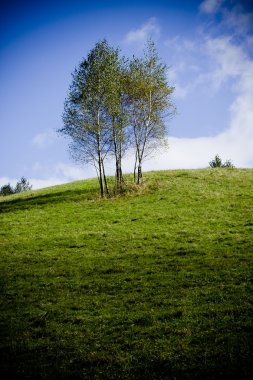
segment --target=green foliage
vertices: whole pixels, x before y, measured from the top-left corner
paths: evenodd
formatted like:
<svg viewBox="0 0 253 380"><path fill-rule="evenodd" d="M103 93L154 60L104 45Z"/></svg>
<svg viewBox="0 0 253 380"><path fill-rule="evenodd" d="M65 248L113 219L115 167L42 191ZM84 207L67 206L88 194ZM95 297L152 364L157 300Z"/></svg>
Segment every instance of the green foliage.
<svg viewBox="0 0 253 380"><path fill-rule="evenodd" d="M3 195L4 196L13 194L15 192L11 185L9 183L5 185L3 185L0 189L0 195Z"/></svg>
<svg viewBox="0 0 253 380"><path fill-rule="evenodd" d="M114 199L100 200L96 180L89 180L21 194L0 200L1 259L0 263L1 293L1 325L0 354L2 378L29 379L149 379L250 379L252 375L252 268L253 240L252 169L227 171L205 169L152 172L145 174L145 183ZM132 182L132 178L126 176L125 181Z"/></svg>
<svg viewBox="0 0 253 380"><path fill-rule="evenodd" d="M24 191L28 191L32 189L32 187L29 183L29 182L25 177L21 177L20 181L18 181L14 189L10 184L4 185L1 187L0 191L0 195L5 195L3 196L10 195L15 193L19 193Z"/></svg>
<svg viewBox="0 0 253 380"><path fill-rule="evenodd" d="M23 192L24 191L28 191L32 189L32 187L29 183L29 182L25 177L21 177L20 181L17 182L15 189L15 193Z"/></svg>
<svg viewBox="0 0 253 380"><path fill-rule="evenodd" d="M234 166L231 161L232 160L226 160L223 164L221 158L220 159L219 155L216 155L214 159L213 160L209 162L209 166L212 168L234 168Z"/></svg>

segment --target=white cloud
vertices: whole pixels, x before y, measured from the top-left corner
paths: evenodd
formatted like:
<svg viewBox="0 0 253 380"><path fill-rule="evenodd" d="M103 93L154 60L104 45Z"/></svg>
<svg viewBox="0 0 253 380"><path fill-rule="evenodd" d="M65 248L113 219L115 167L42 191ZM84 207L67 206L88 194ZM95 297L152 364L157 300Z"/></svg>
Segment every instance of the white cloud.
<svg viewBox="0 0 253 380"><path fill-rule="evenodd" d="M252 73L252 63L243 50L241 46L234 45L229 37L224 37L220 38L210 39L206 42L206 51L208 55L212 60L215 65L213 71L207 73L208 79L212 81L212 85L218 89L228 80L233 79L237 79L237 90L242 91L246 90L245 86L248 82L251 88L251 82L249 81ZM244 77L247 76L247 79Z"/></svg>
<svg viewBox="0 0 253 380"><path fill-rule="evenodd" d="M96 175L95 169L91 166L84 167L82 168L76 165L68 164L60 162L52 166L48 165L38 162L33 165L33 170L34 174L33 178L29 179L29 182L33 185L33 189L37 189L56 185L89 178L95 177Z"/></svg>
<svg viewBox="0 0 253 380"><path fill-rule="evenodd" d="M18 180L12 178L6 177L0 177L0 187L9 183L10 185L15 187L16 184Z"/></svg>
<svg viewBox="0 0 253 380"><path fill-rule="evenodd" d="M64 179L63 178L51 177L52 178L43 179L31 178L29 181L29 182L32 186L33 191L34 190L49 187L66 183L67 181Z"/></svg>
<svg viewBox="0 0 253 380"><path fill-rule="evenodd" d="M168 142L170 147L168 151L156 156L155 158L144 163L144 170L155 170L178 169L186 169L203 168L207 167L212 158L218 153L223 160L231 159L236 167L252 167L253 163L253 154L251 153L251 149L253 140L251 135L249 142L247 139L247 134L244 133L241 139L237 141L237 135L233 135L228 131L213 137L187 138L178 138L172 137L168 139Z"/></svg>
<svg viewBox="0 0 253 380"><path fill-rule="evenodd" d="M200 5L199 7L200 11L204 13L211 14L216 13L220 6L223 0L204 0Z"/></svg>
<svg viewBox="0 0 253 380"><path fill-rule="evenodd" d="M55 168L55 172L61 177L65 178L67 183L67 181L81 180L85 178L87 178L94 177L96 174L95 169L91 166L84 167L82 168L79 166L62 163L58 163Z"/></svg>
<svg viewBox="0 0 253 380"><path fill-rule="evenodd" d="M38 148L42 149L47 147L53 144L56 139L56 132L53 130L51 129L44 132L36 134L32 140L32 145Z"/></svg>
<svg viewBox="0 0 253 380"><path fill-rule="evenodd" d="M151 38L155 39L159 38L160 34L160 27L156 18L154 17L153 17L149 19L138 29L129 31L126 36L125 38L125 42L129 43L134 42L145 42L148 38L153 37Z"/></svg>

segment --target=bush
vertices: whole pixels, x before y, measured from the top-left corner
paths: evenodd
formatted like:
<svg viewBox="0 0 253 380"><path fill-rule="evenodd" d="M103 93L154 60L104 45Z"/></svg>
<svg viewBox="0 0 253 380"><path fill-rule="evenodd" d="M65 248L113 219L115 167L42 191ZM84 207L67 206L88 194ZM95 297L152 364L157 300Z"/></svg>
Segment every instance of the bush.
<svg viewBox="0 0 253 380"><path fill-rule="evenodd" d="M227 168L234 168L234 166L230 160L226 160L224 164L223 163L222 167Z"/></svg>
<svg viewBox="0 0 253 380"><path fill-rule="evenodd" d="M221 158L220 159L219 155L216 155L213 160L209 162L209 166L212 168L234 168L234 166L231 161L232 160L226 160L223 164Z"/></svg>

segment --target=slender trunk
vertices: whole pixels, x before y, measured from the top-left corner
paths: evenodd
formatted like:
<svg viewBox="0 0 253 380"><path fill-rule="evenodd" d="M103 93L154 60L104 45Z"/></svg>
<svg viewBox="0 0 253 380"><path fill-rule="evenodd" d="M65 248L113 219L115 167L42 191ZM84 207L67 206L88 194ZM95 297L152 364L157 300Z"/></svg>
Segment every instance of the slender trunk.
<svg viewBox="0 0 253 380"><path fill-rule="evenodd" d="M139 161L138 166L138 181L137 179L138 182L136 183L140 184L142 181L142 165L141 161Z"/></svg>
<svg viewBox="0 0 253 380"><path fill-rule="evenodd" d="M142 181L142 166L143 150L141 150L141 147L138 141L136 141L136 151L135 168L135 173L137 168L137 184L140 184ZM136 174L135 177L136 179Z"/></svg>
<svg viewBox="0 0 253 380"><path fill-rule="evenodd" d="M104 198L104 191L103 178L103 174L101 157L101 153L100 151L98 152L99 158L98 162L99 168L99 178L100 190L101 198Z"/></svg>
<svg viewBox="0 0 253 380"><path fill-rule="evenodd" d="M104 182L106 193L109 197L110 195L110 193L107 180L105 172L104 163L102 158L102 164L103 176Z"/></svg>
<svg viewBox="0 0 253 380"><path fill-rule="evenodd" d="M119 147L119 172L120 184L122 185L124 182L122 170L122 151L123 137L123 133L121 128L120 132Z"/></svg>
<svg viewBox="0 0 253 380"><path fill-rule="evenodd" d="M116 129L115 122L115 118L114 116L112 120L113 130L113 139L114 147L115 163L116 167L115 172L115 187L117 190L119 181L118 174L118 159L117 144Z"/></svg>
<svg viewBox="0 0 253 380"><path fill-rule="evenodd" d="M101 148L100 131L100 111L98 108L97 117L98 135L97 135L98 153L98 163L99 169L98 167L99 174L99 178L100 190L101 198L104 198L104 193L103 176L102 159Z"/></svg>
<svg viewBox="0 0 253 380"><path fill-rule="evenodd" d="M95 160L93 160L93 165L95 169L98 180L99 180L99 175L97 167Z"/></svg>
<svg viewBox="0 0 253 380"><path fill-rule="evenodd" d="M118 189L120 185L119 170L119 164L117 156L116 158L116 165L115 180L115 186L116 190Z"/></svg>
<svg viewBox="0 0 253 380"><path fill-rule="evenodd" d="M121 168L122 156L122 135L121 131L118 131L118 136L115 124L115 119L113 119L113 135L114 147L115 161L116 165L115 178L115 186L116 190L119 190L123 182L122 167Z"/></svg>
<svg viewBox="0 0 253 380"><path fill-rule="evenodd" d="M136 183L136 175L137 161L137 149L135 153L135 157L134 172L134 183Z"/></svg>
<svg viewBox="0 0 253 380"><path fill-rule="evenodd" d="M142 168L142 162L144 155L145 150L147 142L149 129L151 121L152 105L152 93L150 90L149 95L149 109L148 116L147 120L142 123L145 124L141 127L143 127L145 132L144 135L141 140L142 144L142 147L138 146L138 151L137 149L138 155L138 174L137 183L139 184L141 183L143 179Z"/></svg>

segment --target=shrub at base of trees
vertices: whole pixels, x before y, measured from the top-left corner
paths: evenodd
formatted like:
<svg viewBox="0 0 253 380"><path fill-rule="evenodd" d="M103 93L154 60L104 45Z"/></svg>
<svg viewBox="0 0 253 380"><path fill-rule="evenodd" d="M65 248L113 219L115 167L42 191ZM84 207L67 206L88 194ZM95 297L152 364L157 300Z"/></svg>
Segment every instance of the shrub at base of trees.
<svg viewBox="0 0 253 380"><path fill-rule="evenodd" d="M15 187L13 188L9 183L5 185L3 185L0 189L0 195L6 196L9 195L22 192L31 190L32 188L32 187L29 183L29 182L26 178L22 177L17 183Z"/></svg>

